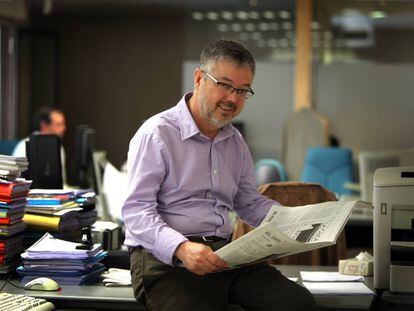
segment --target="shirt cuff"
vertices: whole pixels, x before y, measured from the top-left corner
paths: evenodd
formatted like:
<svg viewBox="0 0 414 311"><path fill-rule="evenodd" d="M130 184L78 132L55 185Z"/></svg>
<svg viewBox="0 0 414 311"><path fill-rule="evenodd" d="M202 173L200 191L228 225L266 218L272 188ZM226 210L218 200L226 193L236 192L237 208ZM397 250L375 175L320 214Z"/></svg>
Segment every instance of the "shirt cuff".
<svg viewBox="0 0 414 311"><path fill-rule="evenodd" d="M172 229L168 229L167 232L163 232L162 237L159 237L155 242L153 255L158 259L163 262L169 265L174 266L174 262L173 261L175 252L178 246L182 243L189 240L178 232Z"/></svg>

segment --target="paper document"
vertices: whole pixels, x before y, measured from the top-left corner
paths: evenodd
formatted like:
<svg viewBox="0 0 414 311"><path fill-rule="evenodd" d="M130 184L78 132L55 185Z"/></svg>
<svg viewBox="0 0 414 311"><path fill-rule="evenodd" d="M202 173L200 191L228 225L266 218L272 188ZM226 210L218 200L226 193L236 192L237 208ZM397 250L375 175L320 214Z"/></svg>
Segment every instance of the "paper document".
<svg viewBox="0 0 414 311"><path fill-rule="evenodd" d="M364 281L364 277L363 276L355 275L344 275L337 272L312 271L300 271L301 277L303 282L347 282L358 281L362 282Z"/></svg>
<svg viewBox="0 0 414 311"><path fill-rule="evenodd" d="M103 250L101 244L95 244L91 250L77 249L77 247L83 245L80 243L76 243L63 240L55 238L48 233L44 233L46 234L30 247L28 248L26 252L21 255L24 259L39 259L56 258L75 259L79 259L91 257L96 255Z"/></svg>
<svg viewBox="0 0 414 311"><path fill-rule="evenodd" d="M374 292L370 289L362 282L303 282L303 285L313 294L338 295L374 295Z"/></svg>
<svg viewBox="0 0 414 311"><path fill-rule="evenodd" d="M120 219L121 211L122 206L127 196L128 183L126 174L118 170L108 161L105 166L103 177L103 191L106 195L109 212L111 216L114 220Z"/></svg>
<svg viewBox="0 0 414 311"><path fill-rule="evenodd" d="M130 270L123 269L117 268L109 268L108 271L105 271L101 273L101 277L105 278L101 281L103 282L105 286L113 287L118 286L130 286L132 285L131 280L131 274Z"/></svg>
<svg viewBox="0 0 414 311"><path fill-rule="evenodd" d="M293 207L287 207L275 205L271 207L266 217L258 227L236 240L215 252L221 258L233 267L237 266L298 253L308 251L330 245L335 244L337 238L344 227L354 207L368 204L362 201L351 201L343 202L335 201L303 206Z"/></svg>

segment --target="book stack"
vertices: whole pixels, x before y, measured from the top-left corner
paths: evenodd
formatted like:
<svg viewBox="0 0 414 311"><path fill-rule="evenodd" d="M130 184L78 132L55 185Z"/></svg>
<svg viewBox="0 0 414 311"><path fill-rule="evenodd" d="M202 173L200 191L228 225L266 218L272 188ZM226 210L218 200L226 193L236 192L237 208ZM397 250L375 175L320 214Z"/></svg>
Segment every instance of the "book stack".
<svg viewBox="0 0 414 311"><path fill-rule="evenodd" d="M22 251L22 233L27 226L22 220L25 214L26 198L28 194L31 182L19 177L21 173L27 169L28 162L26 158L0 155L0 273L6 273L14 271L20 260L20 254Z"/></svg>
<svg viewBox="0 0 414 311"><path fill-rule="evenodd" d="M73 190L51 189L31 189L27 201L26 211L23 220L27 225L27 229L25 232L24 245L29 246L39 239L46 232L51 233L54 237L70 241L79 241L81 237L81 232L82 228L92 225L97 219L97 214L95 208L95 193L90 190Z"/></svg>
<svg viewBox="0 0 414 311"><path fill-rule="evenodd" d="M23 264L17 268L18 274L22 277L21 282L25 283L40 277L48 277L54 279L59 285L80 285L94 283L101 280L100 274L105 270L105 266L100 262L106 257L107 252L103 251L100 243L89 247L80 243L76 243L54 238L51 234L46 233L35 243L22 254Z"/></svg>

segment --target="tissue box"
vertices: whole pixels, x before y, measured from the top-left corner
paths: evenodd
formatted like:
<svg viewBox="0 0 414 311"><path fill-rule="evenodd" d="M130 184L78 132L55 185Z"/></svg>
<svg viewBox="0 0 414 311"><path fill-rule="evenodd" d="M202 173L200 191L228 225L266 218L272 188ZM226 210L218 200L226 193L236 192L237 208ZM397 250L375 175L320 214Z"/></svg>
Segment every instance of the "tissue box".
<svg viewBox="0 0 414 311"><path fill-rule="evenodd" d="M350 259L340 260L339 259L338 270L339 268L339 273L344 274L352 275L371 276L373 275L373 261L362 261L355 258Z"/></svg>

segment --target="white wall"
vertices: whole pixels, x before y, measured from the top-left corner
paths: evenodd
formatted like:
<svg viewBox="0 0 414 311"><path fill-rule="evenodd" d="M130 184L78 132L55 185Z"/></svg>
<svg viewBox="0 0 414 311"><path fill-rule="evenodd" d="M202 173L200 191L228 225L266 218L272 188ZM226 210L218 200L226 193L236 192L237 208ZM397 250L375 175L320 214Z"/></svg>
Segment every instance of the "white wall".
<svg viewBox="0 0 414 311"><path fill-rule="evenodd" d="M341 145L353 148L355 159L359 151L414 147L414 86L413 82L414 65L404 65L369 63L357 63L353 64L337 64L326 66L320 66L315 71L313 83L314 87L313 101L318 111L329 118L331 131L339 140ZM245 122L247 140L255 160L265 157L281 158L283 123L292 112L293 102L293 84L294 64L282 63L258 62L253 89L256 94L251 102L246 103L244 110L238 119ZM199 63L192 61L186 61L183 65L183 92L191 90L193 71Z"/></svg>
<svg viewBox="0 0 414 311"><path fill-rule="evenodd" d="M246 102L244 109L236 119L245 123L246 140L255 159L268 157L273 158L280 158L281 154L283 123L286 118L292 113L293 91L293 68L292 64L282 63L258 62L256 65L256 73L252 87L255 93L252 99ZM187 92L193 89L193 71L198 66L198 62L192 61L186 61L183 65L183 92Z"/></svg>

